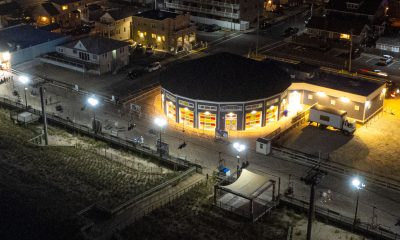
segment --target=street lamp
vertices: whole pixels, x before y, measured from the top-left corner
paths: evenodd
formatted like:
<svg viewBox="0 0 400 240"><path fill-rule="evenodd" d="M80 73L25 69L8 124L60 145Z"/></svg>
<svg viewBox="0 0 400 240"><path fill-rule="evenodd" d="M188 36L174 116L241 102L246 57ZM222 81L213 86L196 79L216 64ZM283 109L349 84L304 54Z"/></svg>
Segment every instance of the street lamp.
<svg viewBox="0 0 400 240"><path fill-rule="evenodd" d="M240 160L240 152L244 151L246 148L246 146L237 142L236 141L233 145L233 146L236 150L238 153L236 157L237 157L237 177L239 177Z"/></svg>
<svg viewBox="0 0 400 240"><path fill-rule="evenodd" d="M356 204L355 215L354 214L353 228L356 225L357 221L358 206L359 202L359 194L360 190L364 188L365 186L365 185L358 177L354 177L351 182L353 187L355 188L357 192Z"/></svg>
<svg viewBox="0 0 400 240"><path fill-rule="evenodd" d="M18 78L18 79L23 85L27 85L29 82L29 78L27 76L23 75ZM25 92L29 89L26 87L24 89L25 100L25 104L26 108L28 108L27 97L27 93Z"/></svg>
<svg viewBox="0 0 400 240"><path fill-rule="evenodd" d="M98 99L93 96L92 96L87 99L87 103L93 108L93 122L92 127L95 133L97 132L96 125L95 112L95 108L98 104L99 103Z"/></svg>
<svg viewBox="0 0 400 240"><path fill-rule="evenodd" d="M160 128L159 135L159 145L160 159L162 156L162 151L161 147L162 141L162 128L167 125L167 123L165 119L163 118L158 117L154 119L154 123Z"/></svg>

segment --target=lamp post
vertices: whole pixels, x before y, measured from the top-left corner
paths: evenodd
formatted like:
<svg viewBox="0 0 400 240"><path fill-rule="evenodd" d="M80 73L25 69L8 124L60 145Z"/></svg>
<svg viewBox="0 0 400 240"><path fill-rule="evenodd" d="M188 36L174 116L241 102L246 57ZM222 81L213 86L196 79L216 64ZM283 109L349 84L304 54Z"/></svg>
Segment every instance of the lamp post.
<svg viewBox="0 0 400 240"><path fill-rule="evenodd" d="M30 81L28 77L24 75L20 76L19 75L18 81L19 79L19 82L26 86L29 82ZM25 107L28 108L27 97L26 91L29 89L26 87L24 87L25 103Z"/></svg>
<svg viewBox="0 0 400 240"><path fill-rule="evenodd" d="M237 177L239 177L240 161L240 152L244 151L246 148L246 146L237 142L236 141L233 145L233 146L236 150L238 153L236 157L237 157Z"/></svg>
<svg viewBox="0 0 400 240"><path fill-rule="evenodd" d="M42 85L41 83L39 87L40 95L41 108L42 112L43 126L44 135L45 145L48 145L48 140L47 123L47 119L45 110L44 97L44 90ZM27 85L30 81L30 80L27 76L23 75L20 75L18 79L23 85ZM29 89L26 87L24 88L25 98L25 107L28 108L27 97L27 93L25 92Z"/></svg>
<svg viewBox="0 0 400 240"><path fill-rule="evenodd" d="M162 147L161 149L162 141L162 129L167 123L165 119L164 118L160 118L158 117L154 119L154 123L160 128L159 135L159 145L160 159L162 156Z"/></svg>
<svg viewBox="0 0 400 240"><path fill-rule="evenodd" d="M96 123L95 108L98 104L99 103L98 99L93 96L92 96L87 99L87 103L93 108L93 122L92 127L94 131L95 135L97 132L96 125L97 125Z"/></svg>
<svg viewBox="0 0 400 240"><path fill-rule="evenodd" d="M358 177L354 177L351 182L353 187L355 188L357 192L356 203L355 216L354 214L353 228L356 225L357 221L357 217L359 201L359 196L360 190L364 188L365 186L365 184L361 182L361 181Z"/></svg>

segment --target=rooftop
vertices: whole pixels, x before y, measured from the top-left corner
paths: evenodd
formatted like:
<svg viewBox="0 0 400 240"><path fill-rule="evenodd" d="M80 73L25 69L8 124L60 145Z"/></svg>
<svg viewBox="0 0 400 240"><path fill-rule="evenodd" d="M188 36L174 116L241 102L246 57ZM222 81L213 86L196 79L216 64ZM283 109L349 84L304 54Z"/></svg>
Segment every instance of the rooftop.
<svg viewBox="0 0 400 240"><path fill-rule="evenodd" d="M63 5L67 4L82 1L80 0L52 0L50 1L58 5Z"/></svg>
<svg viewBox="0 0 400 240"><path fill-rule="evenodd" d="M13 13L14 11L18 10L22 9L21 8L17 2L13 1L10 1L12 2L0 4L0 15L8 15Z"/></svg>
<svg viewBox="0 0 400 240"><path fill-rule="evenodd" d="M107 13L115 20L120 20L128 17L133 15L133 11L131 9L127 8L123 9L117 9L109 10L103 14Z"/></svg>
<svg viewBox="0 0 400 240"><path fill-rule="evenodd" d="M63 38L64 36L60 34L34 28L33 26L25 25L19 25L3 29L0 30L0 50L15 51L18 45L22 49L35 45L54 40L59 38Z"/></svg>
<svg viewBox="0 0 400 240"><path fill-rule="evenodd" d="M129 43L112 39L108 38L100 37L89 37L77 40L62 45L68 48L75 48L76 44L80 41L84 47L85 49L86 47L87 52L95 54L101 54L109 52L113 50L115 50L125 46L129 45Z"/></svg>
<svg viewBox="0 0 400 240"><path fill-rule="evenodd" d="M136 16L150 19L159 20L163 20L169 18L175 19L179 14L178 14L171 12L156 10L148 10L150 11L145 11L141 13L134 15Z"/></svg>
<svg viewBox="0 0 400 240"><path fill-rule="evenodd" d="M325 17L313 16L306 25L306 28L318 29L332 32L341 33L350 33L351 30L354 35L359 35L362 31L366 25L368 25L369 21L367 17L363 16L348 15L342 14L329 14Z"/></svg>
<svg viewBox="0 0 400 240"><path fill-rule="evenodd" d="M345 92L351 93L357 95L364 96L368 96L382 86L385 83L380 83L359 79L342 76L334 75L326 73L321 73L313 78L309 79L296 79L295 82L302 82L311 84L332 89Z"/></svg>
<svg viewBox="0 0 400 240"><path fill-rule="evenodd" d="M375 15L375 14L381 5L383 1L384 0L331 0L327 3L326 8L328 10L333 10L351 13L356 13L370 15ZM359 7L357 8L352 9L348 8L348 3L358 4Z"/></svg>
<svg viewBox="0 0 400 240"><path fill-rule="evenodd" d="M41 5L43 8L50 16L54 16L59 14L59 12L55 6L52 3L48 2L44 2L46 3L42 3Z"/></svg>
<svg viewBox="0 0 400 240"><path fill-rule="evenodd" d="M193 99L223 102L248 101L266 98L285 91L291 85L290 76L275 63L271 62L262 62L229 53L219 53L201 58L191 60L169 67L161 75L161 83L162 87L175 94Z"/></svg>

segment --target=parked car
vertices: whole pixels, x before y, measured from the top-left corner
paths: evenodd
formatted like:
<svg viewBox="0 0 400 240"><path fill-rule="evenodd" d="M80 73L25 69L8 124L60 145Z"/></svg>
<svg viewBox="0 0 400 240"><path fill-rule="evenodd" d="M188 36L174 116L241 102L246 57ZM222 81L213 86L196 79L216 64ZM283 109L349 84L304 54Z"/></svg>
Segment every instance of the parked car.
<svg viewBox="0 0 400 240"><path fill-rule="evenodd" d="M201 23L197 25L196 29L199 31L205 31L207 25L205 24L201 24Z"/></svg>
<svg viewBox="0 0 400 240"><path fill-rule="evenodd" d="M213 25L208 25L205 30L207 32L213 32L221 30L221 27L215 24L211 24Z"/></svg>
<svg viewBox="0 0 400 240"><path fill-rule="evenodd" d="M161 68L162 67L160 62L154 62L152 63L146 68L147 72L152 72L157 70Z"/></svg>
<svg viewBox="0 0 400 240"><path fill-rule="evenodd" d="M270 27L271 27L272 24L270 22L266 21L263 22L259 24L261 25L259 26L260 30L265 30Z"/></svg>
<svg viewBox="0 0 400 240"><path fill-rule="evenodd" d="M384 66L388 65L393 62L393 56L387 55L383 55L379 60L378 65L382 65Z"/></svg>
<svg viewBox="0 0 400 240"><path fill-rule="evenodd" d="M299 29L296 27L289 27L286 29L285 30L283 34L283 36L288 37L297 33L298 33Z"/></svg>
<svg viewBox="0 0 400 240"><path fill-rule="evenodd" d="M131 70L128 74L127 76L132 80L137 78L143 74L143 71L142 70L134 69L136 70Z"/></svg>
<svg viewBox="0 0 400 240"><path fill-rule="evenodd" d="M152 55L154 52L152 47L146 47L145 52L147 55Z"/></svg>

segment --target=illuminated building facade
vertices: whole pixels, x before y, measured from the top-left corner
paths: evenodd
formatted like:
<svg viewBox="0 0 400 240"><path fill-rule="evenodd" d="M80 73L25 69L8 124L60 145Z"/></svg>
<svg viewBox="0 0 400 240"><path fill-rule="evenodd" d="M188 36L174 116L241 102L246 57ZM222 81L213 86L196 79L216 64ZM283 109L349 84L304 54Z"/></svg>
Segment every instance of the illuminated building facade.
<svg viewBox="0 0 400 240"><path fill-rule="evenodd" d="M276 122L286 114L287 104L287 90L290 85L290 78L288 74L279 68L277 64L271 62L265 63L227 53L220 53L186 62L171 67L161 76L163 110L167 118L188 127L192 127L207 130L213 130L217 129L229 131L258 129L271 122Z"/></svg>
<svg viewBox="0 0 400 240"><path fill-rule="evenodd" d="M181 50L191 50L193 44L196 40L195 26L190 24L190 16L187 14L179 14L157 10L149 10L133 16L132 19L132 40L145 46L149 46L159 50L170 52L177 52Z"/></svg>

